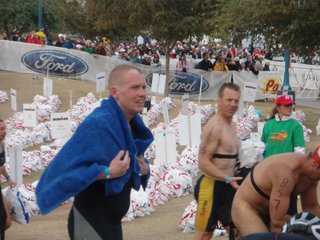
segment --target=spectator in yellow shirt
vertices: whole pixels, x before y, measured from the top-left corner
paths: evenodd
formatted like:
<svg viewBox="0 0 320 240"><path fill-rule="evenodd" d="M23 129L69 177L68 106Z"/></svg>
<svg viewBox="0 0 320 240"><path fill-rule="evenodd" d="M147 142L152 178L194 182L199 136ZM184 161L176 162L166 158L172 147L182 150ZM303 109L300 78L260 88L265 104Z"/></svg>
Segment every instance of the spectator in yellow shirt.
<svg viewBox="0 0 320 240"><path fill-rule="evenodd" d="M214 65L213 70L218 71L227 71L229 70L225 62L224 63L224 58L223 60L222 56L217 56L216 59L216 61Z"/></svg>

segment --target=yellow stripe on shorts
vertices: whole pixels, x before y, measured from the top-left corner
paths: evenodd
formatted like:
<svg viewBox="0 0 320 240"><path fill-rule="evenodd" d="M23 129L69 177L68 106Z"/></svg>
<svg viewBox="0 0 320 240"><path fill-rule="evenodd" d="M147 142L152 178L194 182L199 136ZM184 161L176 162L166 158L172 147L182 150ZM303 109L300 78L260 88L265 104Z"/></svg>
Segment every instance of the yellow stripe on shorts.
<svg viewBox="0 0 320 240"><path fill-rule="evenodd" d="M199 189L198 204L195 222L195 227L197 230L204 231L208 228L209 221L213 210L214 190L215 180L208 178L205 175L200 184Z"/></svg>

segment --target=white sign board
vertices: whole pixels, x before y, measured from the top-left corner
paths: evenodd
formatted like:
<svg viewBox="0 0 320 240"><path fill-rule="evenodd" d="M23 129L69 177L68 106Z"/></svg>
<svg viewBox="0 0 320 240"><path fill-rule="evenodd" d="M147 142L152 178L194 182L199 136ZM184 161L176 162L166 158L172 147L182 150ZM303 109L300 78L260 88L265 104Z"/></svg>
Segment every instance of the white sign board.
<svg viewBox="0 0 320 240"><path fill-rule="evenodd" d="M184 115L180 115L179 118L179 143L181 146L192 145L198 145L200 144L201 132L201 115L199 114L195 114L190 116Z"/></svg>
<svg viewBox="0 0 320 240"><path fill-rule="evenodd" d="M163 94L164 94L165 90L166 82L166 75L160 74L159 82L158 93Z"/></svg>
<svg viewBox="0 0 320 240"><path fill-rule="evenodd" d="M176 144L175 129L171 127L170 127L166 129L166 144L167 148L166 155L167 153L166 161L170 163L175 163L177 160Z"/></svg>
<svg viewBox="0 0 320 240"><path fill-rule="evenodd" d="M147 112L147 108L143 108L142 117L143 123L144 121L145 126L149 128L149 125Z"/></svg>
<svg viewBox="0 0 320 240"><path fill-rule="evenodd" d="M161 128L157 128L159 129L156 129L155 134L155 155L154 164L161 164L165 162L166 162L166 141L165 130Z"/></svg>
<svg viewBox="0 0 320 240"><path fill-rule="evenodd" d="M255 102L256 95L257 89L257 83L245 82L243 92L243 101L250 102Z"/></svg>
<svg viewBox="0 0 320 240"><path fill-rule="evenodd" d="M200 88L198 101L198 105L200 105L202 91L203 79L203 75L201 75Z"/></svg>
<svg viewBox="0 0 320 240"><path fill-rule="evenodd" d="M156 148L155 151L156 157L154 161L154 164L159 164L176 162L177 155L176 150L175 129L170 127L166 129L160 129L162 128L157 129L155 133L155 144Z"/></svg>
<svg viewBox="0 0 320 240"><path fill-rule="evenodd" d="M16 91L15 89L11 89L11 95L10 93L11 99L11 107L13 111L17 111L17 98Z"/></svg>
<svg viewBox="0 0 320 240"><path fill-rule="evenodd" d="M166 76L161 74L155 73L153 73L152 79L151 92L162 94L164 94L165 88Z"/></svg>
<svg viewBox="0 0 320 240"><path fill-rule="evenodd" d="M169 124L170 122L168 110L167 106L165 102L162 102L162 110L164 121L166 124Z"/></svg>
<svg viewBox="0 0 320 240"><path fill-rule="evenodd" d="M184 94L182 97L182 114L184 115L188 115L189 113L189 94Z"/></svg>
<svg viewBox="0 0 320 240"><path fill-rule="evenodd" d="M44 79L43 86L43 94L45 97L49 97L53 95L52 94L53 84L51 79L45 77Z"/></svg>
<svg viewBox="0 0 320 240"><path fill-rule="evenodd" d="M35 127L37 123L36 112L36 108L34 104L23 104L23 123L24 127Z"/></svg>
<svg viewBox="0 0 320 240"><path fill-rule="evenodd" d="M106 88L106 76L105 72L101 72L96 74L96 92L99 93L103 92Z"/></svg>
<svg viewBox="0 0 320 240"><path fill-rule="evenodd" d="M257 131L260 136L262 136L263 129L265 124L267 123L265 122L258 122L257 125Z"/></svg>
<svg viewBox="0 0 320 240"><path fill-rule="evenodd" d="M152 78L151 92L157 93L158 91L157 92L159 82L160 74L156 73L153 73Z"/></svg>
<svg viewBox="0 0 320 240"><path fill-rule="evenodd" d="M55 139L64 138L71 135L71 126L70 117L69 113L62 112L60 113L52 113L51 116L51 135L52 139Z"/></svg>
<svg viewBox="0 0 320 240"><path fill-rule="evenodd" d="M18 184L22 184L23 182L23 177L22 166L23 168L22 159L22 148L16 147L14 148L10 148L9 150L10 176L14 182L15 181Z"/></svg>

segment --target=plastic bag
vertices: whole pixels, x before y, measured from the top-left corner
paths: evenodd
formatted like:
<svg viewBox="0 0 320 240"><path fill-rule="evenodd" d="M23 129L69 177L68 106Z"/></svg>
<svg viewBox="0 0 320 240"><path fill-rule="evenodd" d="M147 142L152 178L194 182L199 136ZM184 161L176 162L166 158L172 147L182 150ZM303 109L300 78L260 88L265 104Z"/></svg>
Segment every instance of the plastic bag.
<svg viewBox="0 0 320 240"><path fill-rule="evenodd" d="M29 222L29 213L26 209L26 204L22 197L20 192L16 187L12 188L8 188L3 191L4 192L4 196L7 200L9 205L11 218L15 221L22 224L28 224Z"/></svg>

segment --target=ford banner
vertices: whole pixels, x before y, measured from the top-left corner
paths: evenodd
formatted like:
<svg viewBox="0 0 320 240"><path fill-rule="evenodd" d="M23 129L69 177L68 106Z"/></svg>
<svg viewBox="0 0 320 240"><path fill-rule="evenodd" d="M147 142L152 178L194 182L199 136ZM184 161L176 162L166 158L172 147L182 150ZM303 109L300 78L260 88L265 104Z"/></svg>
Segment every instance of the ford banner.
<svg viewBox="0 0 320 240"><path fill-rule="evenodd" d="M28 52L23 55L21 59L22 63L28 68L34 71L45 74L49 73L50 75L63 76L75 76L83 74L88 71L88 67L87 63L80 58L69 53L61 51L53 50L37 50Z"/></svg>
<svg viewBox="0 0 320 240"><path fill-rule="evenodd" d="M169 86L169 94L180 95L187 93L190 95L196 95L207 90L209 88L209 84L207 80L204 78L202 78L202 87L201 84L201 76L197 74L188 72L170 71L169 83L168 88ZM153 73L152 73L147 76L147 83L150 87L152 84L152 79ZM165 75L165 71L157 71L159 72L154 72L156 73ZM200 89L200 85L201 87L203 89Z"/></svg>

